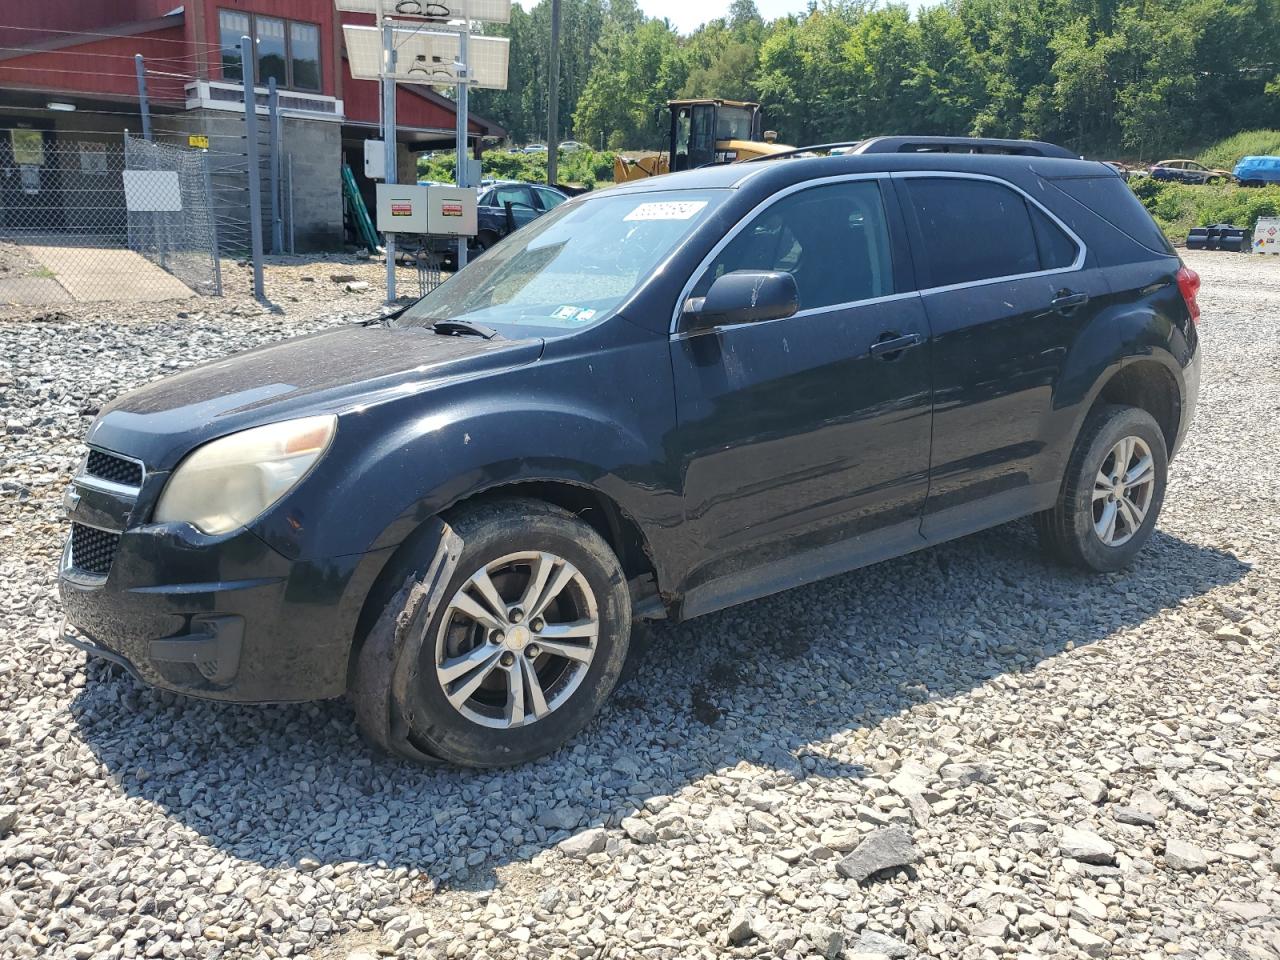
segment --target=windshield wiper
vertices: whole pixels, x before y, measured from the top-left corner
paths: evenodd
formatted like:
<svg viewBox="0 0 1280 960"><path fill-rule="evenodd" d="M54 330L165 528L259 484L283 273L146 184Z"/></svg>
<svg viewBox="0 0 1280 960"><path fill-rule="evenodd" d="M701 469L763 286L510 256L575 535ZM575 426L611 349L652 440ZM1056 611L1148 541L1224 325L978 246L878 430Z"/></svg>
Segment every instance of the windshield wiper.
<svg viewBox="0 0 1280 960"><path fill-rule="evenodd" d="M398 307L388 311L379 313L360 321L361 326L369 327L387 323L400 317L415 304L409 303Z"/></svg>
<svg viewBox="0 0 1280 960"><path fill-rule="evenodd" d="M446 335L475 335L487 340L492 339L498 336L498 331L486 325L459 319L441 319L433 322L429 327L435 332Z"/></svg>

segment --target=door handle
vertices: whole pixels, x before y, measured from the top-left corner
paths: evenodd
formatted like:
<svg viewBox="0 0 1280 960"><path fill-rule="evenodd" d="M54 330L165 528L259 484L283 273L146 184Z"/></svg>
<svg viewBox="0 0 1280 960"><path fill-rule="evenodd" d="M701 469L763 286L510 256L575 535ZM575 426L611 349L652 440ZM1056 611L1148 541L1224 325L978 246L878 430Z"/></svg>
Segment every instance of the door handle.
<svg viewBox="0 0 1280 960"><path fill-rule="evenodd" d="M899 336L892 332L883 333L880 339L871 345L869 352L872 357L892 361L905 350L918 346L923 342L923 337L917 333Z"/></svg>
<svg viewBox="0 0 1280 960"><path fill-rule="evenodd" d="M1085 305L1089 300L1089 294L1082 292L1074 292L1064 289L1059 291L1050 304L1053 309L1061 313L1065 313Z"/></svg>

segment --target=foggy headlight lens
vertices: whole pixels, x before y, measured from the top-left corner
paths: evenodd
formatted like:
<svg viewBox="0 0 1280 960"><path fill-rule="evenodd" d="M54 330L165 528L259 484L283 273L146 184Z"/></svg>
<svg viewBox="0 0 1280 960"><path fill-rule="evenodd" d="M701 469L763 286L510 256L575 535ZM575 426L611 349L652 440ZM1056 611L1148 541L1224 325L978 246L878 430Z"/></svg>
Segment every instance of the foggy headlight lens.
<svg viewBox="0 0 1280 960"><path fill-rule="evenodd" d="M208 535L227 533L254 520L297 484L328 448L336 429L336 417L329 415L297 419L245 430L204 444L186 457L175 470L163 492L155 514L156 522L186 521Z"/></svg>

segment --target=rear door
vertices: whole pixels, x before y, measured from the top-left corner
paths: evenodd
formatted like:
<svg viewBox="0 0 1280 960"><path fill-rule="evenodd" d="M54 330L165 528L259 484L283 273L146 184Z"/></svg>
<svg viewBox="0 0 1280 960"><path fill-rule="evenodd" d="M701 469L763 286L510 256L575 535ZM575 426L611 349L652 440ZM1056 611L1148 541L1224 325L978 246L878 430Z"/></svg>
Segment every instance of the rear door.
<svg viewBox="0 0 1280 960"><path fill-rule="evenodd" d="M686 295L703 296L716 277L735 270L780 270L796 277L801 310L788 318L672 336L671 351L677 398L678 432L672 443L681 461L692 574L685 597L689 615L808 579L824 548L894 529L915 539L926 490L930 434L930 376L927 322L910 273L903 228L886 178L848 178L787 192L744 221L691 279ZM847 557L872 549L836 549L825 575L848 567Z"/></svg>
<svg viewBox="0 0 1280 960"><path fill-rule="evenodd" d="M1068 353L1097 310L1103 308L1109 288L1102 274L1090 264L1083 242L1037 201L1003 180L966 174L895 174L915 235L913 245L933 341L934 418L929 490L922 531L929 539L955 535L1040 508L1055 497L1063 465L1047 453L1047 438L1061 431L1060 414L1053 403Z"/></svg>

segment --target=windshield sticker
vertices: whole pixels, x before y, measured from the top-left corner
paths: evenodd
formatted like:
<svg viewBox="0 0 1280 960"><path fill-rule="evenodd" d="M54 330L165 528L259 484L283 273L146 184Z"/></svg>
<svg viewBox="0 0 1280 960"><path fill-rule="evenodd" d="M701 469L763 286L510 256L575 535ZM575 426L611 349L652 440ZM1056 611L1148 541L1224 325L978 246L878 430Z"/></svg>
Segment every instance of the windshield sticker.
<svg viewBox="0 0 1280 960"><path fill-rule="evenodd" d="M623 218L626 221L679 220L689 220L707 205L707 201L663 201L642 203Z"/></svg>
<svg viewBox="0 0 1280 960"><path fill-rule="evenodd" d="M579 311L578 311L574 319L580 323L584 323L592 319L597 314L597 310L593 309L584 309Z"/></svg>
<svg viewBox="0 0 1280 960"><path fill-rule="evenodd" d="M553 312L552 317L556 319L566 320L571 319L578 315L580 308L576 306L568 305L560 307Z"/></svg>

